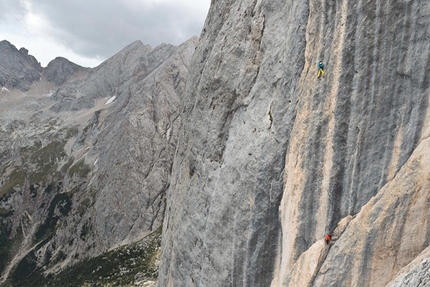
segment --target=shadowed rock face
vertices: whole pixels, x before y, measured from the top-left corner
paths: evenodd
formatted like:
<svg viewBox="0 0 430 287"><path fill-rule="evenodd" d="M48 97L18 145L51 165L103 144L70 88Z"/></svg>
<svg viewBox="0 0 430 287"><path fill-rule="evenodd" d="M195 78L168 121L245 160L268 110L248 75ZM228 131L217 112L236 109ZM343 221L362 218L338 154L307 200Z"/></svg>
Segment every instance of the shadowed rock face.
<svg viewBox="0 0 430 287"><path fill-rule="evenodd" d="M73 76L80 73L82 74L89 71L89 68L84 68L80 66L73 63L66 59L61 57L58 57L51 61L48 65L44 70L45 77L48 81L53 83L57 86L61 86L63 84Z"/></svg>
<svg viewBox="0 0 430 287"><path fill-rule="evenodd" d="M163 256L158 286L359 286L382 286L392 280L398 272L428 246L428 208L414 206L416 198L427 203L428 184L425 149L429 147L423 130L428 112L430 63L430 5L428 1L269 1L249 1L213 1L201 38L201 43L194 55L186 92L179 144L174 163L163 233ZM334 245L319 244L325 233L334 231L339 222L348 216L356 216L337 236ZM321 59L325 65L325 77L317 78L316 64ZM409 240L412 230L395 232L408 229L424 228L416 240ZM388 251L382 247L389 241L395 242ZM309 267L307 271L296 264Z"/></svg>
<svg viewBox="0 0 430 287"><path fill-rule="evenodd" d="M42 68L39 62L32 56L28 54L28 50L24 48L18 49L7 41L5 40L0 42L0 85L5 88L11 90L16 89L22 92L27 92L33 87L37 85L40 81L44 79L58 87L65 83L66 81L74 79L90 71L90 69L82 67L73 63L62 57L58 57L49 63L46 68Z"/></svg>
<svg viewBox="0 0 430 287"><path fill-rule="evenodd" d="M35 58L33 56L29 55L27 50L23 48L19 50L7 41L4 40L0 42L0 85L8 89L18 89L23 92L29 90L32 83L39 81L41 74L42 68Z"/></svg>

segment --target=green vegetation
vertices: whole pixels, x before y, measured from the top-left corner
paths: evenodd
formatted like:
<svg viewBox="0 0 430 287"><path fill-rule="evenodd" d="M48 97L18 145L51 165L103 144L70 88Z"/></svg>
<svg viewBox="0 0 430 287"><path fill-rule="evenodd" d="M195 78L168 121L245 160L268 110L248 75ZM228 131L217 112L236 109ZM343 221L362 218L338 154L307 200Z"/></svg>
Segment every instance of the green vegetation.
<svg viewBox="0 0 430 287"><path fill-rule="evenodd" d="M54 235L56 225L60 218L55 212L57 208L61 215L66 216L70 212L72 203L71 200L67 194L57 194L51 202L48 211L48 215L46 218L44 223L40 226L38 230L35 234L35 239L38 241L43 240L50 237Z"/></svg>
<svg viewBox="0 0 430 287"><path fill-rule="evenodd" d="M14 282L29 278L37 267L36 261L36 257L34 253L34 251L31 251L17 266L13 274L12 275L12 279ZM30 286L32 285L27 285Z"/></svg>
<svg viewBox="0 0 430 287"><path fill-rule="evenodd" d="M74 162L74 158L72 157L70 158L69 158L68 162L61 167L61 171L62 173L66 173L67 171L73 163Z"/></svg>
<svg viewBox="0 0 430 287"><path fill-rule="evenodd" d="M40 172L29 173L29 181L32 183L38 183L42 185L44 185L50 182L54 182L59 180L60 178L60 173L59 173L47 166L43 169L39 169Z"/></svg>
<svg viewBox="0 0 430 287"><path fill-rule="evenodd" d="M9 238L11 234L10 233L10 229L9 229L4 226L0 226L0 274L3 273L3 272L10 260L10 256L15 253L17 248L21 245L23 239L22 232L21 228L19 227L17 231L17 234L13 237L15 238Z"/></svg>
<svg viewBox="0 0 430 287"><path fill-rule="evenodd" d="M19 186L20 186L24 185L25 181L25 174L23 171L19 170L16 170L11 173L7 182L1 189L0 187L0 198L9 193L14 191L13 188L18 185Z"/></svg>
<svg viewBox="0 0 430 287"><path fill-rule="evenodd" d="M85 164L84 160L81 160L75 164L71 167L70 168L68 172L69 176L72 177L76 174L77 175L80 177L84 177L88 175L91 171L91 169L89 165Z"/></svg>
<svg viewBox="0 0 430 287"><path fill-rule="evenodd" d="M68 139L72 137L77 136L79 132L79 126L75 126L71 128L69 128L66 132L66 139Z"/></svg>
<svg viewBox="0 0 430 287"><path fill-rule="evenodd" d="M42 142L41 144L40 140L36 140L33 145L34 146L28 147L22 147L18 150L20 150L20 154L25 157L25 156L33 153L38 150L42 147Z"/></svg>
<svg viewBox="0 0 430 287"><path fill-rule="evenodd" d="M85 198L79 205L77 209L79 215L80 215L81 218L92 204L92 202L90 198Z"/></svg>
<svg viewBox="0 0 430 287"><path fill-rule="evenodd" d="M32 183L29 188L30 190L31 199L32 198L36 198L37 196L37 188L35 188L35 187Z"/></svg>
<svg viewBox="0 0 430 287"><path fill-rule="evenodd" d="M9 233L6 229L5 231L3 227L0 231L0 274L3 272L6 265L9 260L9 248L10 243L8 239Z"/></svg>
<svg viewBox="0 0 430 287"><path fill-rule="evenodd" d="M9 150L1 153L0 158L9 159L1 162L0 171L3 175L0 187L0 200L4 200L20 189L29 191L27 200L31 200L37 205L39 201L33 199L45 197L53 200L44 202L39 208L48 208L36 232L33 238L33 242L37 247L31 252L18 264L6 283L1 286L45 286L50 279L45 277L36 263L36 254L39 254L37 250L45 245L54 235L62 218L68 216L71 211L73 193L78 191L82 185L80 179L72 183L76 186L68 193L57 194L62 190L63 177L67 175L85 177L92 170L83 160L74 164L74 158L68 158L64 148L67 139L78 135L78 126L62 130L55 134L50 130L46 131L56 138L49 142L29 139L29 145L19 148L19 160L13 161L9 160L10 154ZM0 207L0 275L11 259L18 251L23 239L21 225L16 231L16 235L12 235L8 218L15 213L12 208L6 207ZM64 261L68 255L61 251L54 253L49 248L44 251L43 266L49 266ZM84 201L83 207L92 203L89 199ZM86 226L85 233L90 231L91 226ZM59 286L64 285L55 283L48 286ZM27 220L23 218L20 224L31 224L22 222ZM19 167L15 167L19 162L23 164ZM66 163L61 168L58 163ZM33 282L45 282L39 285Z"/></svg>
<svg viewBox="0 0 430 287"><path fill-rule="evenodd" d="M35 152L31 155L31 159L32 161L37 163L41 166L50 165L56 163L57 159L63 157L67 156L66 155L64 151L65 142L53 141L53 142Z"/></svg>
<svg viewBox="0 0 430 287"><path fill-rule="evenodd" d="M47 145L37 150L31 154L30 158L30 162L35 164L38 166L35 172L29 174L29 179L30 183L40 183L44 184L55 181L60 180L61 174L57 170L58 164L58 160L64 158L66 155L64 148L65 142L54 141Z"/></svg>
<svg viewBox="0 0 430 287"><path fill-rule="evenodd" d="M61 176L61 172L65 173L69 167L73 164L73 157L64 165L60 173L57 170L58 164L58 160L64 158L66 155L64 148L65 142L54 141L42 148L40 143L36 142L34 146L30 148L22 148L20 151L23 157L25 163L21 169L14 170L10 175L3 187L0 188L0 198L14 192L14 186L24 186L27 178L29 184L34 184L38 183L43 185L60 180ZM83 173L90 168L82 163L75 167L75 172ZM30 194L35 198L36 194L34 191ZM32 163L36 165L36 168L32 167Z"/></svg>
<svg viewBox="0 0 430 287"><path fill-rule="evenodd" d="M12 214L13 212L7 209L0 207L0 217L6 217Z"/></svg>
<svg viewBox="0 0 430 287"><path fill-rule="evenodd" d="M42 271L35 266L35 260L34 253L31 253L22 260L9 279L11 285L16 287L27 286L39 287L46 286L59 286L70 287L93 286L118 286L131 285L135 281L137 276L141 279L154 280L158 277L158 268L155 263L161 242L161 227L156 231L139 242L110 251L94 258L84 260L77 264L67 268L58 274L46 277L42 275Z"/></svg>
<svg viewBox="0 0 430 287"><path fill-rule="evenodd" d="M85 240L87 236L92 230L92 226L89 222L85 222L85 223L82 228L80 234L80 238L83 240Z"/></svg>

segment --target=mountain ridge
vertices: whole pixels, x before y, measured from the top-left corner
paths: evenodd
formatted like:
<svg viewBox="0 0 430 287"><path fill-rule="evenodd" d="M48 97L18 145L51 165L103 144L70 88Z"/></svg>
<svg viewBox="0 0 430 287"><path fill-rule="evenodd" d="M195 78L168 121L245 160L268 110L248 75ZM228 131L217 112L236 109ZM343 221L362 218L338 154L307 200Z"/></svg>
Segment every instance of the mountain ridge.
<svg viewBox="0 0 430 287"><path fill-rule="evenodd" d="M0 85L8 89L16 88L22 91L28 91L32 83L39 80L42 68L39 62L32 56L28 54L28 50L24 48L18 49L6 40L0 41L0 64L1 62L0 71L1 69L0 78Z"/></svg>
<svg viewBox="0 0 430 287"><path fill-rule="evenodd" d="M180 103L190 58L198 41L195 37L178 47L165 44L152 48L137 41L129 45L96 68L83 68L61 57L57 57L45 68L40 71L41 78L30 84L28 90L22 91L15 86L1 93L0 135L1 156L0 169L0 254L2 263L0 267L2 286L19 286L30 280L35 284L48 284L53 273L60 277L73 271L67 268L76 263L83 264L90 258L97 258L109 250L113 250L110 256L120 256L128 246L149 258L132 258L127 267L132 274L139 274L138 265L154 270L153 260L158 254L159 228L163 219L165 190L176 142ZM149 277L135 275L140 285L154 281L156 274L152 270ZM87 280L121 282L118 272L114 279L104 278L87 278ZM135 249L133 244L138 241L146 242L151 237L150 243L141 243L149 249ZM133 260L144 262L133 267ZM117 264L109 264L110 268L119 268ZM126 280L134 280L132 275Z"/></svg>

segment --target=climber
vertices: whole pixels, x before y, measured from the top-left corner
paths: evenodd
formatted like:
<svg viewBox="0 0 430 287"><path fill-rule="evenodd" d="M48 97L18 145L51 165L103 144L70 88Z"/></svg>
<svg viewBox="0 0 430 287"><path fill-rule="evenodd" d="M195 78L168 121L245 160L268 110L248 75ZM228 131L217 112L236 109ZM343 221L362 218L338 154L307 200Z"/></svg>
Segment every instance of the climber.
<svg viewBox="0 0 430 287"><path fill-rule="evenodd" d="M325 240L327 244L329 244L331 240L331 234L327 233L325 236Z"/></svg>
<svg viewBox="0 0 430 287"><path fill-rule="evenodd" d="M320 62L319 60L318 65L318 79L321 75L324 76L324 65L321 60Z"/></svg>

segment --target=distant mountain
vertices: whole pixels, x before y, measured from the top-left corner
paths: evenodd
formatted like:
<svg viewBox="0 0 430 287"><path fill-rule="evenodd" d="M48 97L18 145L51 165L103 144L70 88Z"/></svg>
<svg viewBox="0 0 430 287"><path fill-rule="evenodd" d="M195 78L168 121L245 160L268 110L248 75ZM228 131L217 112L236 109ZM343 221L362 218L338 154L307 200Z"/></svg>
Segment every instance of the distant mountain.
<svg viewBox="0 0 430 287"><path fill-rule="evenodd" d="M35 57L28 54L28 50L24 48L17 49L14 45L5 40L0 42L0 85L4 88L9 90L16 89L22 92L26 92L43 79L57 86L60 86L69 80L89 72L90 68L84 68L62 57L58 57L51 61L46 68L42 68L40 64Z"/></svg>
<svg viewBox="0 0 430 287"><path fill-rule="evenodd" d="M56 58L44 69L24 50L19 51L5 40L2 45L8 52L0 57L0 72L5 90L0 93L0 262L1 281L8 286L39 286L49 285L75 271L63 268L79 263L80 268L99 268L85 263L105 259L96 256L113 249L111 256L121 256L122 252L132 253L130 261L109 265L112 270L99 278L80 278L84 280L103 280L114 285L155 280L156 274L153 264L159 250L160 229L165 209L165 193L169 183L170 172L177 141L181 102L190 61L198 40L194 37L180 46L164 44L153 48L138 41L131 44L96 68L90 69L81 67L63 58ZM129 279L116 273L120 266L127 269ZM51 274L60 272L54 279Z"/></svg>
<svg viewBox="0 0 430 287"><path fill-rule="evenodd" d="M30 85L40 80L42 71L42 68L39 62L32 56L28 54L28 50L24 48L18 49L6 40L0 41L0 85L8 89L18 89L21 91L27 91L30 89Z"/></svg>
<svg viewBox="0 0 430 287"><path fill-rule="evenodd" d="M47 81L54 83L56 86L60 86L73 77L89 72L90 68L84 68L78 65L71 62L65 58L61 57L57 57L49 63L47 67L43 69L43 71Z"/></svg>
<svg viewBox="0 0 430 287"><path fill-rule="evenodd" d="M142 81L159 66L163 63L176 52L177 47L165 44L159 46L153 49L148 45L144 45L139 40L129 45L112 57L90 71L87 76L80 80L76 81L70 81L59 88L52 97L57 102L52 108L55 112L66 110L77 110L94 107L96 100L101 98L117 96L122 93L131 85Z"/></svg>

